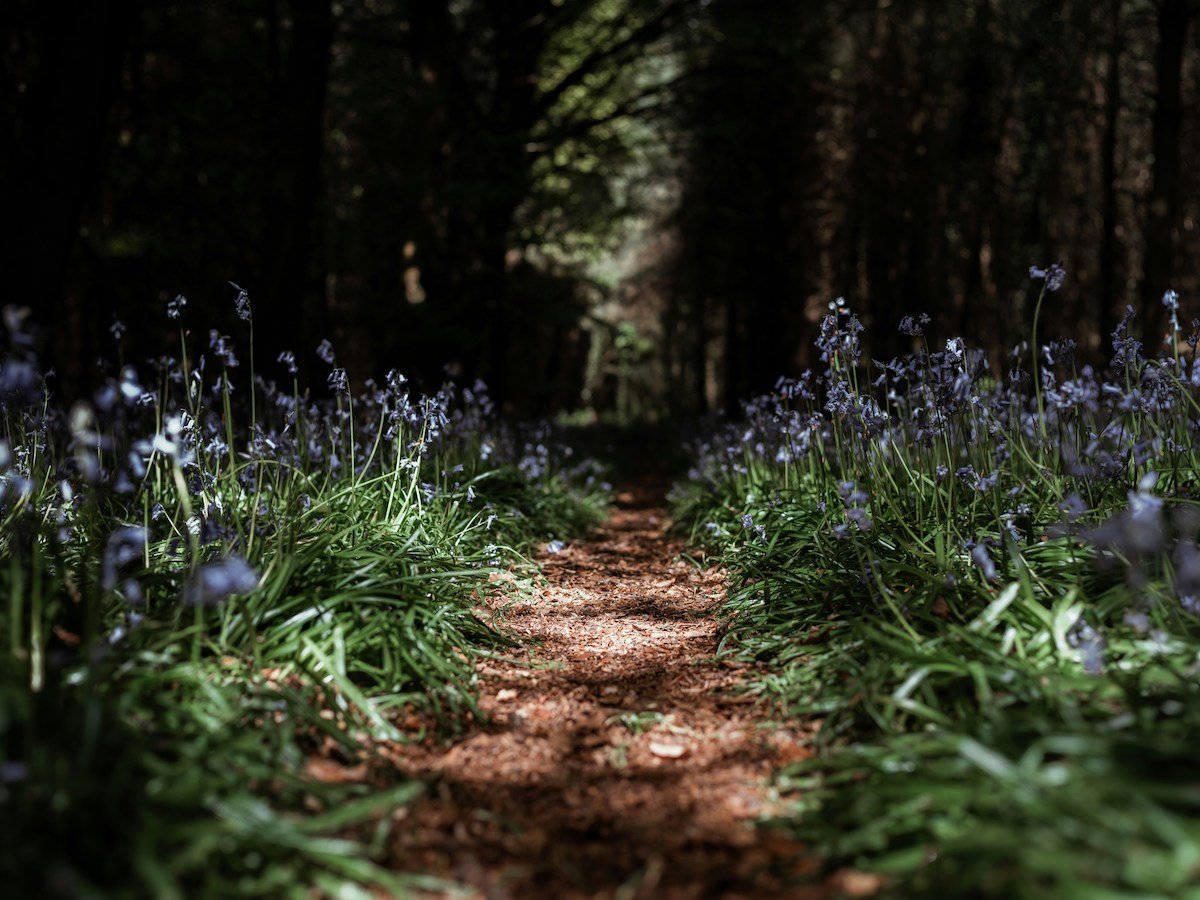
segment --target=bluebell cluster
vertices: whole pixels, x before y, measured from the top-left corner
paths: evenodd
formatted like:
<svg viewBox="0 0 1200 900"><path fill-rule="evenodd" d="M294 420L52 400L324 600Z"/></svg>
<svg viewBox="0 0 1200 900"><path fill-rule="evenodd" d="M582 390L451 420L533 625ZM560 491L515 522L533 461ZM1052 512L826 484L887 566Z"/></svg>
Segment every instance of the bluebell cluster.
<svg viewBox="0 0 1200 900"><path fill-rule="evenodd" d="M1063 535L1092 546L1100 557L1121 563L1136 583L1143 568L1163 572L1169 560L1178 599L1186 609L1196 610L1200 587L1190 582L1197 565L1196 522L1173 509L1200 493L1194 450L1200 436L1200 370L1196 334L1181 335L1178 294L1169 290L1162 300L1172 319L1160 354L1149 358L1134 333L1135 312L1128 308L1111 335L1112 354L1106 366L1086 363L1074 338L1055 338L1031 351L1027 341L1015 345L1005 366L956 337L934 342L928 315L905 316L899 330L913 340L913 350L888 361L870 360L861 344L863 326L841 299L831 304L816 341L822 366L793 379L780 379L771 392L743 403L740 420L715 420L695 447L691 483L718 493L732 483L743 487L742 530L769 538L770 522L759 517L800 483L831 486L818 502L827 536L843 541L872 531L881 495L914 505L903 511L919 529L921 517L932 515L968 531L960 545L963 557L985 582L997 582L1007 541L1025 544ZM1054 265L1029 273L1044 282L1043 297L1061 288L1065 270Z"/></svg>
<svg viewBox="0 0 1200 900"><path fill-rule="evenodd" d="M430 503L443 493L461 494L464 503L478 508L479 528L488 531L515 512L478 497L472 480L479 471L507 467L531 481L559 474L588 490L600 484L600 468L591 460L579 461L553 438L549 425L514 425L500 420L484 383L461 386L448 382L431 395L413 395L407 377L393 369L380 383L367 379L356 391L328 339L314 349L333 397L321 400L297 389L298 354L286 351L276 358L285 386L259 373L253 387L258 404L247 427L234 427L233 418L251 418L235 388L247 389L234 338L212 329L205 346L186 348L191 358L163 355L138 366L113 368L90 400L62 409L53 401L52 374L41 371L27 324L29 311L9 306L2 311L8 347L0 366L0 539L8 553L18 552L51 522L51 555L82 556L89 541L103 546L99 586L139 610L149 601L139 574L149 570L149 547L165 544L174 561L174 598L185 604L210 607L255 588L260 574L247 562L249 545L288 532L293 516L312 507L311 496L331 484L388 475L414 483L405 501ZM251 301L246 291L233 283L238 319L252 324ZM181 321L188 303L181 294L165 305L168 320ZM469 463L440 469L437 461L449 453ZM240 493L237 510L231 508L227 491L231 481ZM111 333L118 349L125 329L115 322ZM94 534L96 520L107 523L105 534ZM38 489L47 477L56 488L50 492ZM210 379L215 362L220 374Z"/></svg>
<svg viewBox="0 0 1200 900"><path fill-rule="evenodd" d="M846 866L885 875L884 891L906 896L1177 896L1196 882L1200 804L1179 787L1195 782L1200 693L1195 675L1200 633L1200 397L1199 322L1186 327L1180 297L1167 291L1162 335L1146 334L1130 308L1112 331L1109 357L1082 337L1036 336L1040 310L1056 301L1066 273L1057 265L1031 269L1037 298L1027 340L992 358L958 338L940 336L927 316L908 316L899 324L910 351L888 361L873 360L859 342L863 331L844 301L834 301L819 330L820 366L745 404L737 420L717 420L696 445L691 479L677 486L673 513L695 540L718 552L729 575L722 647L759 667L752 687L812 730L810 758L791 766L777 784L793 801L778 820L824 860L824 875Z"/></svg>
<svg viewBox="0 0 1200 900"><path fill-rule="evenodd" d="M39 363L26 309L4 308L0 333L0 651L0 829L8 859L35 876L40 886L15 895L230 896L274 894L288 884L318 884L328 894L407 893L412 885L371 862L376 852L351 834L412 799L412 784L403 779L390 790L313 782L304 769L307 759L367 760L373 740L395 740L412 727L406 710L425 710L438 728L457 728L476 707L476 659L506 641L476 610L482 592L522 589L524 577L491 584L492 571L538 549L566 550L565 540L599 517L607 498L598 466L563 449L552 427L504 422L482 383L448 384L422 394L396 369L377 380L355 381L332 341L256 360L251 296L234 283L230 334L198 327L182 295L166 304L164 328L178 331L177 353L139 361L119 321L110 329L113 364L100 363L98 390L72 404L55 395L55 377Z"/></svg>

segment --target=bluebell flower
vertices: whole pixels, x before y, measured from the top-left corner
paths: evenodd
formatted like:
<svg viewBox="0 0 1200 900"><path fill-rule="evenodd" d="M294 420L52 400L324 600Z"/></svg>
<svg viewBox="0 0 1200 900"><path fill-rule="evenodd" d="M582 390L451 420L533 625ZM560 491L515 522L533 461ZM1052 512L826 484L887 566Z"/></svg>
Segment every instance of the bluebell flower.
<svg viewBox="0 0 1200 900"><path fill-rule="evenodd" d="M1129 327L1136 313L1132 306L1127 306L1123 315L1111 335L1114 350L1113 365L1121 369L1127 365L1136 365L1140 360L1141 342L1130 336Z"/></svg>
<svg viewBox="0 0 1200 900"><path fill-rule="evenodd" d="M1148 632L1151 624L1149 618L1145 613L1129 610L1124 615L1123 619L1124 623L1138 634L1144 634Z"/></svg>
<svg viewBox="0 0 1200 900"><path fill-rule="evenodd" d="M873 527L873 521L866 509L859 506L853 506L846 510L846 515L849 520L853 522L860 531L870 531Z"/></svg>
<svg viewBox="0 0 1200 900"><path fill-rule="evenodd" d="M1067 338L1052 341L1042 348L1047 365L1057 365L1069 362L1073 357L1077 344L1073 339Z"/></svg>
<svg viewBox="0 0 1200 900"><path fill-rule="evenodd" d="M1169 317L1172 328L1172 337L1167 340L1174 340L1173 336L1177 335L1180 330L1180 326L1178 318L1178 314L1180 306L1178 293L1172 289L1168 289L1163 295L1161 302L1164 307L1169 311Z"/></svg>
<svg viewBox="0 0 1200 900"><path fill-rule="evenodd" d="M1166 536L1162 513L1162 499L1143 491L1128 493L1129 504L1126 510L1098 526L1083 533L1082 538L1101 547L1110 547L1128 556L1142 556L1159 553L1166 549Z"/></svg>
<svg viewBox="0 0 1200 900"><path fill-rule="evenodd" d="M391 369L387 374L385 379L388 389L395 395L399 395L407 392L408 378L396 369Z"/></svg>
<svg viewBox="0 0 1200 900"><path fill-rule="evenodd" d="M961 365L965 362L965 356L966 350L964 340L960 337L947 339L946 346L946 355L955 362Z"/></svg>
<svg viewBox="0 0 1200 900"><path fill-rule="evenodd" d="M1104 639L1092 626L1081 620L1066 635L1068 643L1073 647L1079 650L1079 659L1086 673L1093 675L1103 674L1105 662L1105 657L1104 653L1106 646Z"/></svg>
<svg viewBox="0 0 1200 900"><path fill-rule="evenodd" d="M1088 510L1087 505L1078 493L1071 493L1058 504L1058 508L1067 522L1074 522L1085 514Z"/></svg>
<svg viewBox="0 0 1200 900"><path fill-rule="evenodd" d="M222 603L231 596L247 593L257 588L259 576L246 560L235 554L202 565L193 575L183 590L182 598L186 604L197 606L212 606Z"/></svg>
<svg viewBox="0 0 1200 900"><path fill-rule="evenodd" d="M1200 551L1191 535L1195 530L1191 528L1191 533L1179 540L1172 555L1173 569L1172 586L1177 596L1186 609L1190 607L1187 598L1194 598L1200 595Z"/></svg>
<svg viewBox="0 0 1200 900"><path fill-rule="evenodd" d="M973 542L969 549L972 561L979 567L985 580L989 582L995 582L998 578L998 571L984 542Z"/></svg>
<svg viewBox="0 0 1200 900"><path fill-rule="evenodd" d="M331 366L335 364L335 356L332 344L328 339L323 339L316 349L317 356L325 363Z"/></svg>
<svg viewBox="0 0 1200 900"><path fill-rule="evenodd" d="M229 368L238 367L239 363L236 357L231 339L227 335L222 335L214 329L210 331L210 348L216 357L222 361Z"/></svg>
<svg viewBox="0 0 1200 900"><path fill-rule="evenodd" d="M119 589L126 602L132 606L142 606L145 601L144 593L140 583L136 580L132 578L126 578L121 583Z"/></svg>
<svg viewBox="0 0 1200 900"><path fill-rule="evenodd" d="M121 380L119 384L119 391L123 399L128 403L133 403L139 400L145 392L138 380L136 370L131 366L125 366L121 372Z"/></svg>
<svg viewBox="0 0 1200 900"><path fill-rule="evenodd" d="M102 564L102 587L106 590L112 590L116 585L122 570L143 557L147 539L146 529L140 526L128 526L117 529L109 536Z"/></svg>
<svg viewBox="0 0 1200 900"><path fill-rule="evenodd" d="M1066 275L1066 270L1061 264L1055 263L1044 269L1036 266L1030 266L1029 271L1030 279L1044 280L1046 292L1057 292L1063 285Z"/></svg>
<svg viewBox="0 0 1200 900"><path fill-rule="evenodd" d="M919 317L915 319L911 316L906 316L902 318L899 328L900 332L908 336L921 336L924 332L924 327L931 321L928 315L922 313Z"/></svg>
<svg viewBox="0 0 1200 900"><path fill-rule="evenodd" d="M0 366L0 396L9 396L18 402L33 403L40 397L42 390L41 376L33 364L25 360L16 358L7 358Z"/></svg>
<svg viewBox="0 0 1200 900"><path fill-rule="evenodd" d="M0 784L15 784L23 781L29 776L29 768L25 762L18 760L2 760L0 763Z"/></svg>
<svg viewBox="0 0 1200 900"><path fill-rule="evenodd" d="M247 321L252 321L252 311L249 297L247 292L237 284L229 281L229 285L235 289L238 293L235 299L235 310L240 320Z"/></svg>

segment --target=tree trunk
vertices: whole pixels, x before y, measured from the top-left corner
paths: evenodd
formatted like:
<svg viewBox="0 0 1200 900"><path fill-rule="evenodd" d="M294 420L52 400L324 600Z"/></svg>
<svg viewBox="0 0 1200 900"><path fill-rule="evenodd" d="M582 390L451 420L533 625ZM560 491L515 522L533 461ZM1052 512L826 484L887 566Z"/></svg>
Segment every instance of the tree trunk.
<svg viewBox="0 0 1200 900"><path fill-rule="evenodd" d="M1117 237L1117 157L1118 123L1121 106L1120 58L1123 44L1121 11L1123 0L1110 0L1109 50L1107 58L1102 156L1102 234L1100 256L1100 282L1098 294L1098 306L1099 348L1104 349L1109 336L1116 326L1116 306L1123 293L1117 284L1121 247Z"/></svg>
<svg viewBox="0 0 1200 900"><path fill-rule="evenodd" d="M321 164L324 148L324 111L334 27L331 0L305 0L291 4L292 26L287 51L280 55L280 69L274 111L277 117L274 145L270 156L262 240L262 282L257 291L248 284L256 304L256 316L265 326L257 331L264 360L272 360L277 352L288 348L299 356L310 353L324 334L324 307L321 278L314 265L314 221L321 194Z"/></svg>
<svg viewBox="0 0 1200 900"><path fill-rule="evenodd" d="M985 281L985 248L988 243L990 199L995 195L997 160L1000 150L999 124L997 120L996 79L990 59L993 52L991 30L993 17L991 3L986 1L980 6L972 41L972 51L963 76L965 96L962 122L958 142L958 152L965 168L966 179L976 199L978 212L964 216L968 256L959 319L959 333L970 341L978 340L987 330L985 310L989 307Z"/></svg>
<svg viewBox="0 0 1200 900"><path fill-rule="evenodd" d="M1152 126L1152 185L1148 201L1148 214L1145 230L1145 251L1141 296L1144 307L1145 337L1148 349L1156 348L1161 339L1164 320L1161 299L1164 292L1173 286L1175 229L1178 217L1181 161L1180 144L1183 117L1182 98L1182 70L1187 31L1193 13L1187 0L1161 0L1158 6L1157 26L1159 42L1156 57L1157 86Z"/></svg>
<svg viewBox="0 0 1200 900"><path fill-rule="evenodd" d="M85 208L95 195L104 163L109 116L119 87L119 77L140 10L136 0L80 0L68 4L28 2L23 9L33 73L17 102L18 114L0 152L0 191L5 207L0 234L0 264L4 272L7 299L32 307L38 320L56 327L50 360L68 383L80 377L96 352L94 337L86 332L78 302L63 295Z"/></svg>
<svg viewBox="0 0 1200 900"><path fill-rule="evenodd" d="M543 20L550 8L546 0L511 0L487 8L494 32L493 48L496 81L491 100L493 133L482 148L487 154L482 166L488 177L490 199L477 216L482 232L478 238L480 246L489 250L480 258L482 299L486 312L484 370L496 397L503 402L513 399L514 300L508 288L508 258L512 230L520 204L528 194L532 178L532 156L527 150L539 118L537 80L540 60L549 36Z"/></svg>

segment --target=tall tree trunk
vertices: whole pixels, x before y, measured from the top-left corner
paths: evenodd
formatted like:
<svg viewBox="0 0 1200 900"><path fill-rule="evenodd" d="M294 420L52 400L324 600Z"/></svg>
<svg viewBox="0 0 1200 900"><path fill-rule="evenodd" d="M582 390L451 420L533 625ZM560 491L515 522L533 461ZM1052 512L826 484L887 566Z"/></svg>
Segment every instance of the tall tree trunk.
<svg viewBox="0 0 1200 900"><path fill-rule="evenodd" d="M748 337L739 326L741 310L738 297L728 296L723 298L724 328L723 339L724 371L722 405L728 415L735 415L738 409L739 402L745 395L743 389L746 377L743 355Z"/></svg>
<svg viewBox="0 0 1200 900"><path fill-rule="evenodd" d="M85 327L79 302L63 295L85 208L94 197L103 168L109 118L119 84L119 78L139 13L138 0L78 0L66 3L27 3L13 15L23 14L34 62L32 78L20 88L17 121L0 152L0 192L5 208L0 220L0 264L4 272L7 298L33 308L38 319L56 326L51 359L68 382L80 377L97 350Z"/></svg>
<svg viewBox="0 0 1200 900"><path fill-rule="evenodd" d="M471 347L461 346L470 374L485 377L497 402L510 401L516 309L508 291L510 238L518 208L530 190L533 157L527 150L539 118L537 78L540 60L550 33L546 17L553 7L549 0L515 0L478 7L479 17L464 25L455 20L449 0L413 4L408 45L434 98L423 136L436 156L431 167L438 175L439 208L445 211L444 244L447 297L460 318L475 325ZM469 65L486 65L493 76L490 86L468 76ZM463 33L474 24L490 34L485 47L473 43L479 36ZM523 366L530 378L537 378L537 367ZM471 61L469 53L487 54Z"/></svg>
<svg viewBox="0 0 1200 900"><path fill-rule="evenodd" d="M990 199L995 195L997 160L1000 149L999 125L997 121L996 80L990 58L993 52L991 30L993 15L991 3L984 1L979 8L972 43L973 49L964 73L964 107L958 143L959 155L964 164L966 181L978 204L977 211L965 217L966 245L968 256L958 326L960 334L972 341L987 331L986 314L981 315L989 306L985 283L985 249L988 242Z"/></svg>
<svg viewBox="0 0 1200 900"><path fill-rule="evenodd" d="M287 51L279 56L280 69L274 111L277 117L264 210L262 245L262 283L256 294L256 314L267 327L259 330L265 357L283 349L308 354L323 335L324 304L320 274L314 265L314 225L321 193L321 165L324 148L324 112L334 27L331 0L296 0L290 10L292 22Z"/></svg>
<svg viewBox="0 0 1200 900"><path fill-rule="evenodd" d="M1102 232L1100 256L1100 281L1098 295L1098 323L1101 350L1116 324L1116 306L1123 293L1117 284L1121 246L1117 238L1117 159L1118 123L1122 100L1121 95L1120 62L1123 45L1121 9L1124 0L1109 0L1109 41L1105 87L1104 125L1102 153Z"/></svg>
<svg viewBox="0 0 1200 900"><path fill-rule="evenodd" d="M484 323L486 339L483 366L496 397L503 401L512 399L513 381L514 320L516 313L508 284L508 256L516 212L530 190L532 157L527 149L539 118L537 81L540 60L549 36L543 21L549 10L548 0L507 0L488 9L494 31L493 48L496 79L491 101L493 133L484 148L488 155L482 165L488 177L490 199L479 212L478 221L482 231L477 238L485 253L479 257L481 297L486 314Z"/></svg>
<svg viewBox="0 0 1200 900"><path fill-rule="evenodd" d="M1183 115L1182 100L1182 71L1187 32L1193 12L1190 8L1190 0L1160 0L1157 19L1158 43L1156 58L1157 86L1152 126L1152 186L1150 191L1145 236L1144 268L1141 289L1147 345L1153 349L1159 342L1164 321L1161 297L1172 285L1175 255L1174 250L1176 224L1178 219L1181 157L1180 148Z"/></svg>
<svg viewBox="0 0 1200 900"><path fill-rule="evenodd" d="M690 308L692 326L690 335L691 345L691 352L683 364L685 372L689 360L692 368L692 407L688 412L705 413L710 412L708 373L709 367L709 343L710 339L708 322L709 308L706 295L702 288L698 287L694 294Z"/></svg>

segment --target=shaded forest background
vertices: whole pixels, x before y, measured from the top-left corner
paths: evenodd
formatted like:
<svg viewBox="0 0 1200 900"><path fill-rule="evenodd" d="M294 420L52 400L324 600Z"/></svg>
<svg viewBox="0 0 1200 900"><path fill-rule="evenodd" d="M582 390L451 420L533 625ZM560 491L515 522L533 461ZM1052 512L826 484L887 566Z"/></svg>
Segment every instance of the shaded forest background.
<svg viewBox="0 0 1200 900"><path fill-rule="evenodd" d="M502 402L524 411L580 409L657 417L723 407L810 362L811 340L830 299L842 294L866 322L876 358L900 349L899 318L924 310L941 338L957 333L989 347L996 361L1025 334L1035 292L1026 268L1062 260L1071 276L1048 311L1046 334L1067 333L1097 355L1123 306L1137 305L1148 342L1161 340L1161 294L1171 286L1200 311L1200 3L1195 0L930 0L823 2L812 0L75 0L6 0L0 7L0 248L5 300L33 308L63 393L82 391L118 352L110 328L115 316L128 328L124 344L149 356L170 345L176 326L162 312L176 293L189 298L185 322L240 335L229 280L244 286L254 301L256 356L268 377L284 376L270 361L289 349L311 370L317 343L328 336L355 377L379 376L392 365L435 384L444 374L487 379Z"/></svg>

